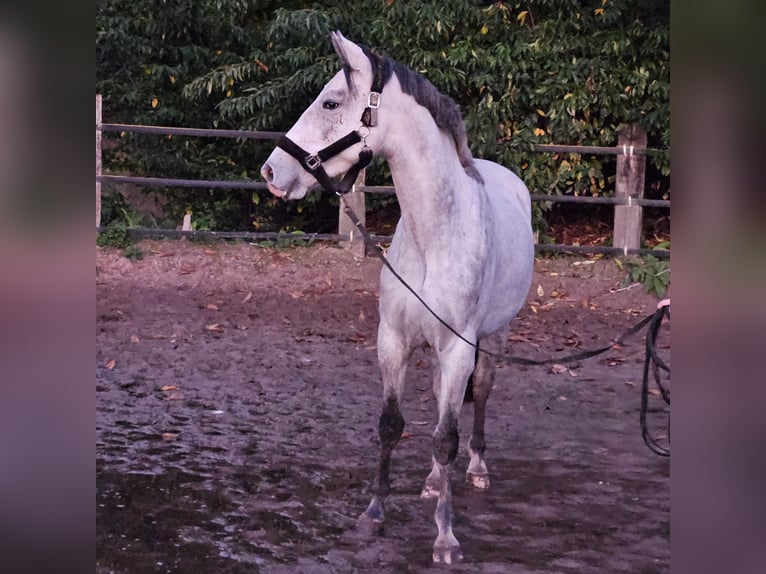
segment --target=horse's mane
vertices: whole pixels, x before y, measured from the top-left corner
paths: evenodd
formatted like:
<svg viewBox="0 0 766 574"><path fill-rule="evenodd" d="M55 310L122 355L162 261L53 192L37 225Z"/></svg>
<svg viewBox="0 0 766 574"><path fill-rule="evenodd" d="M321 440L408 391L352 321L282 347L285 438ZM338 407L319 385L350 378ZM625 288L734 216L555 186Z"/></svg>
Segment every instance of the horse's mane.
<svg viewBox="0 0 766 574"><path fill-rule="evenodd" d="M460 162L467 174L482 184L484 180L475 166L474 159L468 146L465 125L459 108L453 99L443 94L424 76L385 56L380 56L372 52L364 46L361 47L370 61L373 69L382 75L385 85L391 77L395 73L404 92L414 98L418 104L426 108L431 114L437 126L447 131L453 137Z"/></svg>

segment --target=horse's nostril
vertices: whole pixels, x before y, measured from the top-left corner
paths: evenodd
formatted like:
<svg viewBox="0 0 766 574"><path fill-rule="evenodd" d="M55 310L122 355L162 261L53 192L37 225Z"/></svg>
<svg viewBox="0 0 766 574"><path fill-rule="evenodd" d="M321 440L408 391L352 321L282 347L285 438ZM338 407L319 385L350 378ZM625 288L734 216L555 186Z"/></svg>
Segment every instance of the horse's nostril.
<svg viewBox="0 0 766 574"><path fill-rule="evenodd" d="M273 170L269 164L265 164L261 169L261 174L265 181L269 183L273 181L274 174Z"/></svg>

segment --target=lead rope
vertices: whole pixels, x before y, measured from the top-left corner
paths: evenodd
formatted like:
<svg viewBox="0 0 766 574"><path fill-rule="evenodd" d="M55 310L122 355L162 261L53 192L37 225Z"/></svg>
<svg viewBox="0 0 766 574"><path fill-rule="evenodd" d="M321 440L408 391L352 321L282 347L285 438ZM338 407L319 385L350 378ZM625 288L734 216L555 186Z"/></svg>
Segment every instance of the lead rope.
<svg viewBox="0 0 766 574"><path fill-rule="evenodd" d="M339 194L343 206L343 210L364 238L365 245L371 247L375 255L383 264L400 282L407 290L411 292L426 309L432 315L453 334L476 350L508 363L535 366L557 363L568 363L589 358L603 353L620 344L636 333L653 320L657 313L647 316L625 332L621 336L605 346L591 350L582 351L561 357L539 360L505 354L503 355L480 348L478 344L467 339L437 314L411 286L399 275L388 260L380 246L376 243L360 220L346 201L343 194Z"/></svg>
<svg viewBox="0 0 766 574"><path fill-rule="evenodd" d="M670 457L670 449L660 446L655 438L649 433L647 420L649 387L649 375L650 367L661 396L667 405L670 405L670 391L661 383L660 368L670 374L670 369L666 363L660 359L656 352L656 339L663 320L670 317L669 306L661 304L651 317L651 321L647 331L645 357L642 383L640 417L642 436L647 447L655 453L661 456ZM670 435L670 417L668 412L667 435L669 441Z"/></svg>

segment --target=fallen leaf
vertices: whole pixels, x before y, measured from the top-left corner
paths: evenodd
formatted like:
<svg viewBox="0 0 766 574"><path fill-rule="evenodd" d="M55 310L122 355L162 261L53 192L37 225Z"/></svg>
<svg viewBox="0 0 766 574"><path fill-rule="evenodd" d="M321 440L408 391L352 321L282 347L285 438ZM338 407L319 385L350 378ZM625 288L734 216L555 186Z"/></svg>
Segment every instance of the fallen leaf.
<svg viewBox="0 0 766 574"><path fill-rule="evenodd" d="M250 301L252 298L253 294L252 290L245 295L245 296L242 301L242 303L246 303Z"/></svg>
<svg viewBox="0 0 766 574"><path fill-rule="evenodd" d="M172 400L179 400L183 399L183 395L181 392L177 392L173 391L166 395L165 400L171 401Z"/></svg>
<svg viewBox="0 0 766 574"><path fill-rule="evenodd" d="M164 392L166 392L176 390L178 389L178 387L174 385L163 385L160 389Z"/></svg>
<svg viewBox="0 0 766 574"><path fill-rule="evenodd" d="M130 338L130 342L133 343L139 343L140 341L139 337L135 335L132 335Z"/></svg>
<svg viewBox="0 0 766 574"><path fill-rule="evenodd" d="M541 285L539 284L538 283L537 291L537 295L542 298L544 295L544 291Z"/></svg>
<svg viewBox="0 0 766 574"><path fill-rule="evenodd" d="M637 386L636 385L633 381L624 381L625 385L633 387Z"/></svg>
<svg viewBox="0 0 766 574"><path fill-rule="evenodd" d="M567 397L566 397L562 395L561 394L558 398L558 400L564 401L568 400Z"/></svg>
<svg viewBox="0 0 766 574"><path fill-rule="evenodd" d="M411 438L415 436L413 433L409 432L403 432L401 436L401 440L406 440Z"/></svg>
<svg viewBox="0 0 766 574"><path fill-rule="evenodd" d="M178 438L178 433L174 433L166 432L161 435L163 440L169 442L174 441Z"/></svg>
<svg viewBox="0 0 766 574"><path fill-rule="evenodd" d="M553 363L550 368L550 372L553 374L560 374L568 371L567 367L561 364Z"/></svg>
<svg viewBox="0 0 766 574"><path fill-rule="evenodd" d="M290 293L290 296L294 299L302 298L304 296L303 292L298 291L294 291Z"/></svg>
<svg viewBox="0 0 766 574"><path fill-rule="evenodd" d="M366 320L366 316L363 310L360 310L359 316L358 319L361 323L362 322Z"/></svg>
<svg viewBox="0 0 766 574"><path fill-rule="evenodd" d="M530 305L530 309L534 314L538 314L537 307L536 307L532 305Z"/></svg>
<svg viewBox="0 0 766 574"><path fill-rule="evenodd" d="M111 370L115 368L116 363L115 359L110 359L106 361L105 366L106 368Z"/></svg>
<svg viewBox="0 0 766 574"><path fill-rule="evenodd" d="M357 333L355 335L347 337L346 340L347 342L356 343L360 343L366 341L366 338L363 334Z"/></svg>
<svg viewBox="0 0 766 574"><path fill-rule="evenodd" d="M411 423L410 424L418 426L426 426L430 424L428 421L411 421Z"/></svg>
<svg viewBox="0 0 766 574"><path fill-rule="evenodd" d="M207 304L206 304L205 308L209 310L219 310L219 306L214 303L209 303Z"/></svg>
<svg viewBox="0 0 766 574"><path fill-rule="evenodd" d="M207 331L222 333L224 332L224 328L219 324L215 323L217 324L211 324L206 326Z"/></svg>

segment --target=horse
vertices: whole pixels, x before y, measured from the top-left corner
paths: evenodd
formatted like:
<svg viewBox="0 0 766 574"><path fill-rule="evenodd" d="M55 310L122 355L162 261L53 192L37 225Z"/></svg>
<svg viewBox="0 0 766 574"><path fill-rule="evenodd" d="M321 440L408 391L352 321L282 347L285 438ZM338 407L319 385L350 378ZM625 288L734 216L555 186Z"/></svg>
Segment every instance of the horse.
<svg viewBox="0 0 766 574"><path fill-rule="evenodd" d="M499 352L507 339L509 324L523 305L531 284L534 253L529 190L517 175L497 163L474 158L468 146L465 125L458 105L417 72L351 41L336 31L330 37L342 67L279 142L260 171L271 193L286 200L297 200L319 186L339 194L347 192L358 173L375 156L383 156L389 165L401 213L387 256L392 269L418 294L422 302L385 266L381 269L377 353L383 385L383 404L379 422L380 456L369 505L356 522L358 527L377 534L384 522L384 506L390 491L390 459L406 425L401 410L408 360L415 349L430 347L436 356L432 387L438 406L438 421L432 436L432 465L421 492L422 498L438 497L434 517L438 531L433 546L433 562L454 563L464 558L453 531L451 481L459 446L458 421L470 379L474 405L474 420L468 448L467 482L477 489L488 489L490 481L485 459L485 406L496 375L493 355L482 351ZM335 179L346 174L339 185Z"/></svg>

